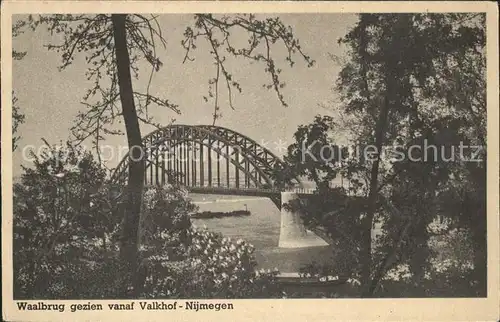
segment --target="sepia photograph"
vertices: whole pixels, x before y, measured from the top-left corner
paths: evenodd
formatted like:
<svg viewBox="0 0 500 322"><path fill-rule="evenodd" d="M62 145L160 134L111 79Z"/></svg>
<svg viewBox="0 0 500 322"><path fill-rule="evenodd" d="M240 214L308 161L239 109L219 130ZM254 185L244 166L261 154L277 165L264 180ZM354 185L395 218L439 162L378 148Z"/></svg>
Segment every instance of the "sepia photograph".
<svg viewBox="0 0 500 322"><path fill-rule="evenodd" d="M155 319L168 319L167 311L176 312L176 319L217 319L218 314L255 314L257 320L267 320L300 302L303 319L314 318L313 306L339 305L354 299L397 306L398 300L476 300L490 319L498 321L498 178L498 10L486 3L481 7L449 5L438 11L422 5L400 10L356 10L325 3L322 11L311 2L270 4L218 4L211 2L169 4L148 2L131 5L87 3L89 11L70 3L48 7L28 1L19 7L8 2L2 7L2 236L3 298L10 299L7 320L43 320L70 311L69 319L101 320L107 314L120 320L155 312ZM380 319L380 315L350 313L343 319ZM317 320L334 320L336 313L323 313ZM354 309L354 304L342 304L344 310ZM183 312L195 312L199 315L181 317Z"/></svg>

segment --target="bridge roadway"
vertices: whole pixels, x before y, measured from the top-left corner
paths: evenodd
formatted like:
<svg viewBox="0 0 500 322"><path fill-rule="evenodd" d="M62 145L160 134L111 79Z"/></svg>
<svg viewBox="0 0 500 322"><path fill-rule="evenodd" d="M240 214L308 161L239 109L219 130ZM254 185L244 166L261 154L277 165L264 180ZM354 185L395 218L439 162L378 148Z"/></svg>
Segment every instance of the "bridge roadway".
<svg viewBox="0 0 500 322"><path fill-rule="evenodd" d="M258 188L232 187L210 186L183 186L188 192L198 194L226 195L245 196L266 197L270 199L280 211L282 208L282 197L283 193L293 193L296 197L302 200L306 200L315 193L315 189L300 188L290 189L272 189ZM114 185L115 194L120 195L119 191L123 191L124 185ZM147 187L153 185L145 185Z"/></svg>

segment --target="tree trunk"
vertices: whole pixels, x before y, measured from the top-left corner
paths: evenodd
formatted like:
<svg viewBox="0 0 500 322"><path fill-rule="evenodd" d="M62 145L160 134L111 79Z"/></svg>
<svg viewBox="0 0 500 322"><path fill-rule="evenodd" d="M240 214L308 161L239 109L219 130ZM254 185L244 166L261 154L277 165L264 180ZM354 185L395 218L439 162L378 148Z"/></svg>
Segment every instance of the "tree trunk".
<svg viewBox="0 0 500 322"><path fill-rule="evenodd" d="M128 298L137 296L134 279L136 275L138 259L138 231L144 182L144 151L142 145L142 139L137 115L134 102L133 92L130 68L130 62L127 44L125 23L126 21L126 15L120 14L113 14L112 18L119 89L122 111L126 129L129 151L129 172L126 196L126 206L124 212L124 217L120 247L120 257L125 274L119 296Z"/></svg>
<svg viewBox="0 0 500 322"><path fill-rule="evenodd" d="M486 239L487 235L486 228L486 219L478 219L478 225L472 229L472 233L473 257L473 277L477 284L476 292L479 297L487 297L487 243ZM482 213L477 216L486 216L486 213Z"/></svg>
<svg viewBox="0 0 500 322"><path fill-rule="evenodd" d="M475 225L473 229L474 264L474 274L478 284L478 296L485 297L487 296L487 237L487 188L486 190L487 185L486 158L486 154L483 155L484 162L480 166L480 174L474 178L476 178L476 187L478 203L477 210L477 216L475 221Z"/></svg>
<svg viewBox="0 0 500 322"><path fill-rule="evenodd" d="M376 122L375 135L375 145L378 154L372 165L370 177L369 194L367 204L366 216L363 220L362 228L361 255L361 281L363 289L362 296L371 296L372 294L371 282L372 268L372 239L371 234L373 227L373 221L376 210L377 198L379 166L380 162L380 156L383 144L385 134L385 130L389 112L389 106L390 102L388 96L386 92L383 105L380 110L378 118Z"/></svg>
<svg viewBox="0 0 500 322"><path fill-rule="evenodd" d="M478 180L475 186L475 190L471 198L466 199L466 205L464 205L464 209L469 209L470 213L466 218L468 218L469 222L467 226L470 229L473 252L473 279L477 283L475 290L477 296L483 297L487 297L487 230L486 191L486 171L481 171L479 175L474 179Z"/></svg>

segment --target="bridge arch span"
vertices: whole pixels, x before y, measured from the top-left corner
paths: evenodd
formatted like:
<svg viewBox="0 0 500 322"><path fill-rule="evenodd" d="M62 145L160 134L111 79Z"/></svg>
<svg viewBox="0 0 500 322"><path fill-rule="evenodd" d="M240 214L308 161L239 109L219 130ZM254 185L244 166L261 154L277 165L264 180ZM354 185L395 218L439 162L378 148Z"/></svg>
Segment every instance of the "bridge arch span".
<svg viewBox="0 0 500 322"><path fill-rule="evenodd" d="M259 188L272 189L277 187L273 174L277 170L284 168L284 164L276 155L249 137L228 128L210 125L184 125L176 124L164 127L150 133L143 138L143 144L146 154L145 177L145 184L150 185L164 184L168 182L177 182L185 186L195 187ZM121 161L112 174L111 181L116 184L125 184L128 179L128 173L129 155L127 154Z"/></svg>
<svg viewBox="0 0 500 322"><path fill-rule="evenodd" d="M142 141L145 152L145 185L162 185L166 183L177 183L187 188L189 192L208 194L223 194L261 196L269 198L281 211L281 219L279 247L296 247L301 244L302 239L307 239L306 244L310 246L310 238L306 238L305 229L298 213L292 212L282 207L283 203L282 196L287 200L294 195L284 191L280 183L275 180L275 173L285 169L285 164L275 155L265 147L246 136L233 130L224 127L209 125L170 125L152 132L144 137ZM111 182L119 186L125 185L128 179L129 154L127 154L115 169L111 177ZM296 180L300 186L300 181Z"/></svg>

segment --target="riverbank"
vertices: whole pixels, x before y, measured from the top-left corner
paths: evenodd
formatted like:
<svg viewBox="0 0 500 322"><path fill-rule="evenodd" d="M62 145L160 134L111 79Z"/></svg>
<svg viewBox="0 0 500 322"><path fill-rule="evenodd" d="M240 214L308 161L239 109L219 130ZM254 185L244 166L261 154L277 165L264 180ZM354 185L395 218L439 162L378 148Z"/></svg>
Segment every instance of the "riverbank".
<svg viewBox="0 0 500 322"><path fill-rule="evenodd" d="M207 219L220 218L233 217L250 216L251 212L247 210L232 210L234 211L223 212L219 211L213 212L215 211L205 211L191 214L191 218L198 219Z"/></svg>

